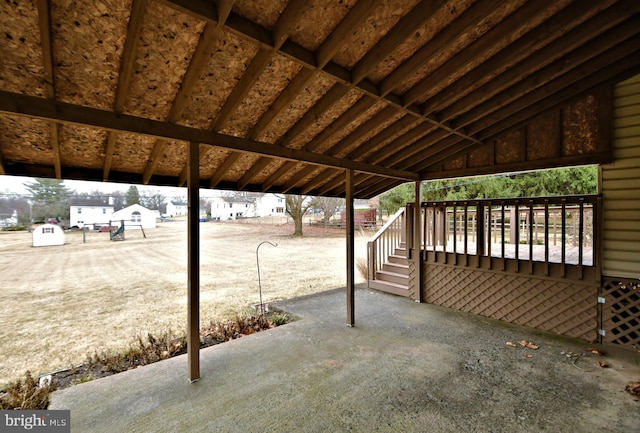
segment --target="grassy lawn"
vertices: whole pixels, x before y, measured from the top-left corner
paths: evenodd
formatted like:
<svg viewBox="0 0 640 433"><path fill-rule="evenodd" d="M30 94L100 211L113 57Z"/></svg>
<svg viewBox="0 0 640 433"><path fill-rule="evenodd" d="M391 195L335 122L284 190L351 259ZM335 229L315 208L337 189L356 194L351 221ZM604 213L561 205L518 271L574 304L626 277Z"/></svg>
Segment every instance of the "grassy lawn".
<svg viewBox="0 0 640 433"><path fill-rule="evenodd" d="M0 232L0 354L0 386L18 377L28 369L38 374L82 363L87 355L96 351L121 348L138 334L155 333L169 329L179 336L186 327L187 274L187 227L185 221L161 222L156 229L146 230L146 240L138 230L127 231L124 242L110 242L108 233L87 233L85 243L81 232L67 233L65 246L32 248L30 234L25 232ZM345 236L343 231L305 227L305 237L292 238L293 227L289 225L222 223L201 223L201 323L233 317L259 301L256 248L264 240L279 244L276 248L266 244L259 249L263 300L289 298L345 286ZM372 233L356 235L356 257L365 258L367 240ZM358 274L356 282L364 282L363 277Z"/></svg>

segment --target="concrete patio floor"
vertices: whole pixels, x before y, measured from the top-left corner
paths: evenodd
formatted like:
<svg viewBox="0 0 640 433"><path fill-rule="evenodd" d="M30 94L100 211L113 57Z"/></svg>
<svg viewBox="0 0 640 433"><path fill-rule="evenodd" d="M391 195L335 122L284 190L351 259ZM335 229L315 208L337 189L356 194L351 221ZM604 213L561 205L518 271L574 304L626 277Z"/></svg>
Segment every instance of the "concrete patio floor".
<svg viewBox="0 0 640 433"><path fill-rule="evenodd" d="M610 348L604 358L590 353L588 343L453 311L361 288L356 291L356 328L345 326L346 306L344 289L277 303L278 307L302 319L287 325L201 350L201 380L193 384L188 383L186 355L55 392L50 409L71 409L72 432L478 432L636 432L640 425L640 402L624 390L629 380L640 380L640 353ZM532 340L540 349L506 347L506 341ZM595 362L605 359L612 368L599 368Z"/></svg>

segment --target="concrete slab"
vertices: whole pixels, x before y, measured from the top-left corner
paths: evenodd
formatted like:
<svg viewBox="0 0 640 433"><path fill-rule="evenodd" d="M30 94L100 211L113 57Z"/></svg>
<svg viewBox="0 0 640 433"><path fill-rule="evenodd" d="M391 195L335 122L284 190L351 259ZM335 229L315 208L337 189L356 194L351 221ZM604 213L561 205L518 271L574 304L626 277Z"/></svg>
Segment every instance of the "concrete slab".
<svg viewBox="0 0 640 433"><path fill-rule="evenodd" d="M640 423L640 402L624 391L627 381L640 379L640 357L637 352L619 351L604 357L612 368L599 368L595 362L604 359L589 352L585 342L544 333L360 288L356 292L356 327L345 326L346 306L344 289L278 303L279 308L302 318L291 324L205 349L201 352L202 380L191 385L187 380L187 361L185 355L53 393L51 409L71 409L72 432L472 432L636 432ZM507 341L531 340L539 350L505 346Z"/></svg>

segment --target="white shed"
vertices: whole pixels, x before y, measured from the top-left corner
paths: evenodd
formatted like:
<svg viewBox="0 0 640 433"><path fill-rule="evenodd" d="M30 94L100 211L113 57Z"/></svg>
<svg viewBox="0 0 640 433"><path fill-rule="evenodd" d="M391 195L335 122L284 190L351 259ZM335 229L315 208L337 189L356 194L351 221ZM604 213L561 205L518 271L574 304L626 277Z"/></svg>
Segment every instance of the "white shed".
<svg viewBox="0 0 640 433"><path fill-rule="evenodd" d="M53 224L44 224L36 227L32 233L32 246L35 247L46 246L65 245L65 234L60 226Z"/></svg>
<svg viewBox="0 0 640 433"><path fill-rule="evenodd" d="M124 220L126 226L142 226L143 229L156 228L156 221L157 213L138 204L134 204L113 213L112 220L118 223L113 225L119 225L120 220Z"/></svg>

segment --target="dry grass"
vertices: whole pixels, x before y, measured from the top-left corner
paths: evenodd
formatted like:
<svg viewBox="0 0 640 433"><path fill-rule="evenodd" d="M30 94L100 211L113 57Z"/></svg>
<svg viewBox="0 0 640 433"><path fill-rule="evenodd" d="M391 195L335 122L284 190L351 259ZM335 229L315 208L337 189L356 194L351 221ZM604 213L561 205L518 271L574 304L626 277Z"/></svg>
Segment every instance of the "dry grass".
<svg viewBox="0 0 640 433"><path fill-rule="evenodd" d="M186 323L187 257L186 222L162 222L156 229L147 231L147 240L138 232L128 231L125 242L110 242L107 233L88 233L84 244L82 233L68 233L65 246L32 248L30 234L0 232L0 267L3 271L0 292L0 386L16 379L27 370L42 373L82 363L87 355L96 351L123 348L137 335L156 334L170 329L174 333L183 332ZM225 223L201 223L201 323L228 319L259 302L258 284L255 249L265 239L278 244L276 248L265 244L259 249L263 301L294 297L344 286L346 278L344 232L305 227L305 238L292 238L292 226ZM365 256L367 239L360 234L356 240L356 256ZM359 275L357 282L365 281Z"/></svg>

